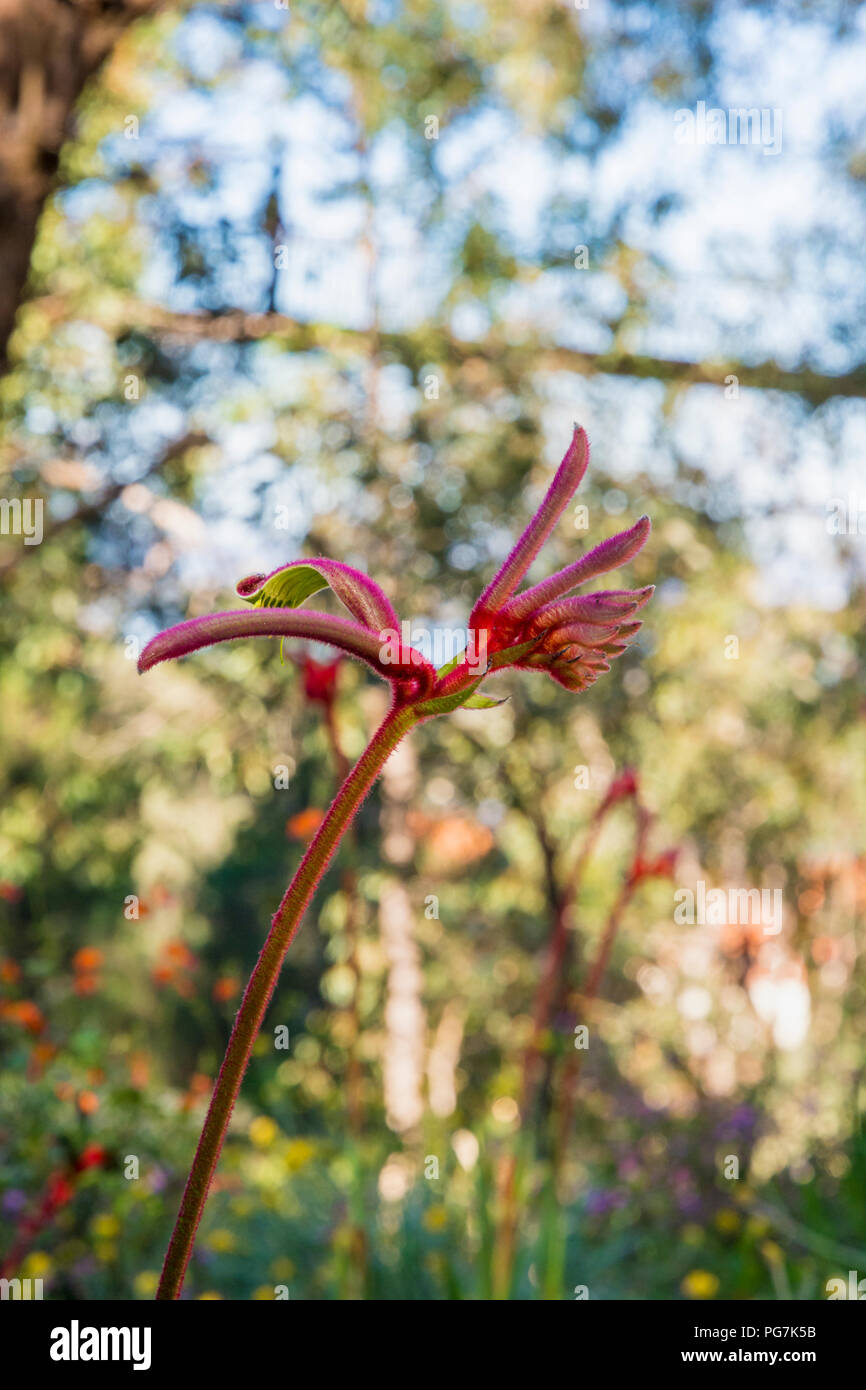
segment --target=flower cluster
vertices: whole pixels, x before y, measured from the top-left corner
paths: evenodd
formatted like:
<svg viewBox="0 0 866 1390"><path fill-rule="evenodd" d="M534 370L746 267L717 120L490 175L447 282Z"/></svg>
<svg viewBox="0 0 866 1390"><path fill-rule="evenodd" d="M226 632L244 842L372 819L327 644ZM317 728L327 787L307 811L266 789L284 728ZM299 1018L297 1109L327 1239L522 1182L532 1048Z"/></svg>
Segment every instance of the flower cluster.
<svg viewBox="0 0 866 1390"><path fill-rule="evenodd" d="M572 442L542 504L518 542L473 609L469 626L487 632L487 648L490 655L511 654L508 664L527 669L542 669L567 690L583 691L610 668L610 661L623 652L642 624L633 617L652 596L653 586L637 590L611 590L576 596L572 592L590 580L623 565L642 548L650 529L650 519L643 515L633 527L605 541L571 565L516 596L512 596L582 480L588 464L589 448L586 432L576 427Z"/></svg>
<svg viewBox="0 0 866 1390"><path fill-rule="evenodd" d="M242 636L291 636L326 643L367 664L377 675L391 682L398 704L413 704L420 718L443 713L462 704L481 706L490 703L474 693L488 672L508 666L543 670L568 690L581 691L593 684L627 646L642 624L634 617L652 595L653 587L574 594L575 589L630 560L645 543L651 524L645 515L630 529L607 540L563 570L518 594L514 593L569 502L588 467L589 447L586 433L576 426L572 441L537 513L475 605L469 620L470 643L465 655L437 672L423 654L395 635L404 630L385 592L364 573L326 557L294 561L268 574L254 574L240 581L236 590L253 608L192 619L154 638L143 651L138 668L143 671L163 660L184 655L208 645ZM350 619L299 607L308 597L328 587L349 611ZM488 654L482 670L469 649Z"/></svg>

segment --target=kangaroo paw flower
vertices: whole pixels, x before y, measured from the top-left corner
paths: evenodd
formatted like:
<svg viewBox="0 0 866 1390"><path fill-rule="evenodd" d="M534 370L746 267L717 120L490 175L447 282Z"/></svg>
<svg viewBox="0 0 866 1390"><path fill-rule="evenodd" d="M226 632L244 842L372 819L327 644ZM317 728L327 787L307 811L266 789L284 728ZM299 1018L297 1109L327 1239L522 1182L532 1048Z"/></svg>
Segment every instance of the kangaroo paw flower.
<svg viewBox="0 0 866 1390"><path fill-rule="evenodd" d="M407 682L411 687L410 694L427 694L435 679L435 670L416 649L405 645L390 653L388 661L382 659L379 635L348 619L314 611L285 608L235 610L188 620L158 635L146 645L138 662L138 671L145 672L164 660L182 657L207 646L242 637L296 637L328 644L364 662L381 677L392 682Z"/></svg>
<svg viewBox="0 0 866 1390"><path fill-rule="evenodd" d="M584 690L609 668L609 661L623 653L641 625L633 616L650 600L653 585L637 590L612 590L576 595L572 591L581 585L624 564L642 549L650 530L650 519L644 515L629 529L604 541L571 565L517 595L513 593L581 481L588 463L589 447L584 431L576 427L572 442L540 508L499 571L476 604L469 621L478 643L483 636L491 670L510 665L524 669L544 669L561 685L572 691Z"/></svg>

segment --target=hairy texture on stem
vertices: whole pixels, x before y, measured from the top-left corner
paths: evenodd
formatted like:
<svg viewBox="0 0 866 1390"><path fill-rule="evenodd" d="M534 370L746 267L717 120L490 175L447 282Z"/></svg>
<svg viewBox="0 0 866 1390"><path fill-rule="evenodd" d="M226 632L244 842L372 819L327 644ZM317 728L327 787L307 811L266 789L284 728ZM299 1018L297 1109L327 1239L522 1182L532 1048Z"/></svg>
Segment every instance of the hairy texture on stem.
<svg viewBox="0 0 866 1390"><path fill-rule="evenodd" d="M327 643L366 663L379 675L388 680L417 682L417 693L426 693L433 685L436 675L434 669L415 648L400 646L397 660L383 661L380 653L382 644L378 636L349 619L311 610L268 608L236 610L188 620L160 634L148 643L139 659L138 668L142 673L166 659L178 658L207 646L241 637L268 636L294 636Z"/></svg>
<svg viewBox="0 0 866 1390"><path fill-rule="evenodd" d="M183 1197L156 1295L159 1301L178 1299L200 1220L250 1054L275 987L285 957L309 903L341 839L395 747L418 719L411 707L393 707L363 755L342 786L307 851L272 920L271 928L251 977L233 1027Z"/></svg>
<svg viewBox="0 0 866 1390"><path fill-rule="evenodd" d="M593 683L641 625L628 620L653 592L651 588L563 598L575 584L615 566L639 549L649 528L644 519L622 536L611 538L584 559L528 594L510 615L502 611L582 479L588 460L588 440L578 427L543 502L506 561L474 608L469 621L480 641L471 646L477 660L457 659L437 673L418 651L400 641L399 620L384 592L362 572L328 559L292 562L268 575L253 574L240 582L237 592L255 607L193 619L155 637L141 654L139 670L219 642L245 636L293 636L325 642L361 660L392 684L392 709L353 771L348 774L283 898L243 998L214 1091L170 1243L157 1295L160 1300L178 1298L204 1205L251 1052L286 953L334 851L395 745L414 724L462 706L481 708L496 703L474 693L488 672L506 666L544 669L563 687L579 692ZM328 586L357 621L298 608L306 599ZM308 697L323 701L332 721L333 683L308 669ZM511 1277L508 1241L502 1245L497 1288ZM641 861L634 880L660 870ZM563 917L558 927L557 952L566 926ZM509 1201L513 1202L513 1170Z"/></svg>

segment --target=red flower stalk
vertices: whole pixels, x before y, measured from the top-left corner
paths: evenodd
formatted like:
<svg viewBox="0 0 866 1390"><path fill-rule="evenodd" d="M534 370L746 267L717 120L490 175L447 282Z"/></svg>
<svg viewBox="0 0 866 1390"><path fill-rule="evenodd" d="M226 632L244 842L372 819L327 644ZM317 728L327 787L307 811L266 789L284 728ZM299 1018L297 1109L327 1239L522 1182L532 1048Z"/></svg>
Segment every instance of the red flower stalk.
<svg viewBox="0 0 866 1390"><path fill-rule="evenodd" d="M75 1194L75 1184L78 1176L93 1168L99 1168L107 1165L109 1158L107 1151L98 1143L88 1143L78 1155L63 1167L49 1175L45 1188L35 1211L23 1217L18 1225L13 1243L0 1264L0 1278L7 1278L16 1272L22 1260L38 1236L51 1222L60 1210L72 1200Z"/></svg>
<svg viewBox="0 0 866 1390"><path fill-rule="evenodd" d="M320 662L308 654L304 654L301 663L304 693L307 700L312 703L319 703L327 707L331 706L336 696L338 674L342 659L338 657L331 663Z"/></svg>
<svg viewBox="0 0 866 1390"><path fill-rule="evenodd" d="M599 818L620 801L637 796L639 787L637 773L633 768L625 768L622 773L612 780L600 804L595 813L595 817Z"/></svg>
<svg viewBox="0 0 866 1390"><path fill-rule="evenodd" d="M391 709L354 769L348 774L308 848L276 914L236 1018L169 1247L157 1296L165 1300L179 1297L196 1232L248 1060L287 951L334 852L393 749L415 724L461 707L484 708L494 703L475 693L489 672L509 666L543 669L568 690L582 690L594 682L640 627L633 616L652 594L652 588L568 597L577 586L624 563L642 547L650 527L644 517L629 531L607 541L564 570L513 598L515 591L573 495L588 466L588 440L576 426L572 442L539 509L470 615L470 642L465 653L438 672L403 637L399 619L383 590L364 574L339 562L323 558L290 562L269 575L255 574L240 582L237 592L254 606L186 621L154 638L140 655L139 670L226 640L247 636L292 636L325 643L362 662L393 687ZM328 586L352 617L348 618L298 608L306 599Z"/></svg>
<svg viewBox="0 0 866 1390"><path fill-rule="evenodd" d="M676 848L670 848L652 859L646 859L638 854L632 865L628 882L633 886L648 879L657 877L672 878L679 853Z"/></svg>

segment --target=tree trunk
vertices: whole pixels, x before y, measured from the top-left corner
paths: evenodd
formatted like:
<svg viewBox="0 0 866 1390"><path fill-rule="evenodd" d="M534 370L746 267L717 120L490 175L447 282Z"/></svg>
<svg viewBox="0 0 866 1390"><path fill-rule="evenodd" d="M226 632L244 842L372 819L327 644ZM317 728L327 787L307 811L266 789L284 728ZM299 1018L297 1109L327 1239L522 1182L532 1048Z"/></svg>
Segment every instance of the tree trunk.
<svg viewBox="0 0 866 1390"><path fill-rule="evenodd" d="M61 146L70 133L73 109L85 83L107 56L120 35L132 21L159 8L160 0L0 0L0 373L6 369L8 342L26 283L32 247L42 206L54 185Z"/></svg>

